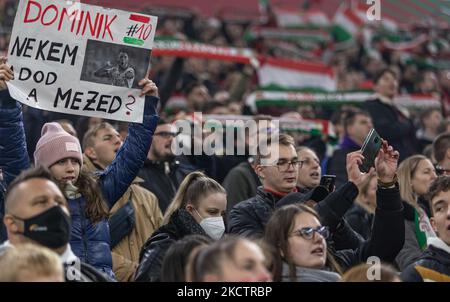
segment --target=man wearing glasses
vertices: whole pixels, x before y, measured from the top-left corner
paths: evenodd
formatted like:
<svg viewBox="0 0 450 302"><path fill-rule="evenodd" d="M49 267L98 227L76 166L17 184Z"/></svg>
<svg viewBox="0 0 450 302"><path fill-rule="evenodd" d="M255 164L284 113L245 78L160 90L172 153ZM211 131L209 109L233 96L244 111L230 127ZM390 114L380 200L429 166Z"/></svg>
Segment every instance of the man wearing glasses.
<svg viewBox="0 0 450 302"><path fill-rule="evenodd" d="M291 136L284 134L280 134L277 142L268 143L268 149L270 152L270 159L261 155L260 150L255 158L256 172L263 185L257 189L256 196L240 203L233 207L229 214L229 232L238 234L249 237L258 237L262 236L265 225L274 209L276 202L291 192L297 192L296 184L297 180L299 162L295 148L294 141ZM278 157L273 155L278 154Z"/></svg>

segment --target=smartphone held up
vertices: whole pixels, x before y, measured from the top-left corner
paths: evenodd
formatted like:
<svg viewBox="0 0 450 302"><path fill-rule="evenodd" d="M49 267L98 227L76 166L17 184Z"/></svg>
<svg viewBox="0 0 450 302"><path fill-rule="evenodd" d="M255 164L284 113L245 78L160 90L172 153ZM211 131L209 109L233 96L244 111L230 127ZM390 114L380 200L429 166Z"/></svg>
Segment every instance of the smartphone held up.
<svg viewBox="0 0 450 302"><path fill-rule="evenodd" d="M359 166L361 172L365 172L365 173L369 172L370 168L375 167L375 160L382 146L382 139L374 128L368 134L365 139L365 140L361 149L362 154L364 158L362 162Z"/></svg>

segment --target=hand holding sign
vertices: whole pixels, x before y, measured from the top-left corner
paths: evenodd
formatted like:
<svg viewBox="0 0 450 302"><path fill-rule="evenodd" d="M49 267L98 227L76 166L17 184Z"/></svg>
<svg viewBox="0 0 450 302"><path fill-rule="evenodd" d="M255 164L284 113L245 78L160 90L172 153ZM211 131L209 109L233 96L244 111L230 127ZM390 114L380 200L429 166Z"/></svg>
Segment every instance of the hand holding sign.
<svg viewBox="0 0 450 302"><path fill-rule="evenodd" d="M14 74L10 67L6 64L7 60L7 58L2 56L1 58L0 56L0 91L7 89L6 81L8 81L14 79Z"/></svg>
<svg viewBox="0 0 450 302"><path fill-rule="evenodd" d="M16 77L8 85L11 96L26 105L45 110L57 112L105 118L130 122L142 122L144 111L144 94L157 95L157 87L145 81L139 87L137 79L145 78L148 71L158 17L78 3L74 6L62 0L20 0L15 20L8 52L9 63L14 67ZM5 70L0 76L0 89L7 88L1 80L10 80Z"/></svg>
<svg viewBox="0 0 450 302"><path fill-rule="evenodd" d="M155 83L147 78L143 78L139 83L139 86L143 86L142 90L140 95L141 97L145 95L150 96L159 97L158 90L158 89Z"/></svg>

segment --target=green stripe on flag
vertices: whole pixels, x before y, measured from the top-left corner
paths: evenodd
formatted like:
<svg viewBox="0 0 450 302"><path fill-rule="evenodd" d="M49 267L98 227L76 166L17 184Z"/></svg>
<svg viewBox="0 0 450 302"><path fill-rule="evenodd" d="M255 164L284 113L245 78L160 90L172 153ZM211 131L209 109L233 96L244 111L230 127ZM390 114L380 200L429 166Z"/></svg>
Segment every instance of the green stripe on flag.
<svg viewBox="0 0 450 302"><path fill-rule="evenodd" d="M141 46L143 46L145 42L143 40L135 38L125 37L124 36L123 42L129 44Z"/></svg>
<svg viewBox="0 0 450 302"><path fill-rule="evenodd" d="M336 26L333 26L331 31L336 41L340 42L344 41L351 40L353 37L350 32L349 32L343 27L339 25L334 25Z"/></svg>

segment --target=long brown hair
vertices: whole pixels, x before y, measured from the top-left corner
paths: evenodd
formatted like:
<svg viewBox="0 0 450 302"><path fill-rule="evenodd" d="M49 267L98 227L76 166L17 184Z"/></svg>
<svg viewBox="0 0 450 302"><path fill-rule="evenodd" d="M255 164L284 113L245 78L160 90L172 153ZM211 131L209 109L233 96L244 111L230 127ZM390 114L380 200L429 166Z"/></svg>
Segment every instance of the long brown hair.
<svg viewBox="0 0 450 302"><path fill-rule="evenodd" d="M266 226L264 238L266 243L270 248L272 255L272 272L274 281L281 281L282 277L282 268L283 260L289 265L289 277L291 281L297 281L296 267L289 252L289 244L288 239L294 228L296 216L302 213L308 213L316 217L320 221L318 214L311 208L302 204L292 204L279 208L274 212ZM327 247L327 258L325 266L342 275L342 270L334 258L331 250Z"/></svg>
<svg viewBox="0 0 450 302"><path fill-rule="evenodd" d="M78 178L74 185L78 188L79 192L86 200L85 214L88 219L94 224L98 223L103 219L107 219L109 216L109 209L107 205L104 200L100 187L97 182L90 174L82 169L80 169L80 173ZM57 183L63 193L65 193L64 183Z"/></svg>

